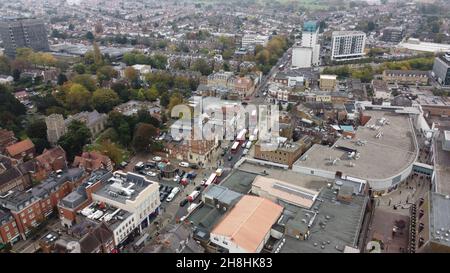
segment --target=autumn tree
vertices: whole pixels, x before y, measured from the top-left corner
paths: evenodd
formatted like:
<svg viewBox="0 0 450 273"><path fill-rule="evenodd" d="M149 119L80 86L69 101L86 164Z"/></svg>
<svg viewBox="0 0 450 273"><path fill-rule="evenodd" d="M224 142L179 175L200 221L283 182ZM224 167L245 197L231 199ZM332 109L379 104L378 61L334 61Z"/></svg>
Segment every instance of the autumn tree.
<svg viewBox="0 0 450 273"><path fill-rule="evenodd" d="M130 67L125 68L124 73L125 77L129 82L133 82L137 80L138 80L138 72L133 67L129 66Z"/></svg>

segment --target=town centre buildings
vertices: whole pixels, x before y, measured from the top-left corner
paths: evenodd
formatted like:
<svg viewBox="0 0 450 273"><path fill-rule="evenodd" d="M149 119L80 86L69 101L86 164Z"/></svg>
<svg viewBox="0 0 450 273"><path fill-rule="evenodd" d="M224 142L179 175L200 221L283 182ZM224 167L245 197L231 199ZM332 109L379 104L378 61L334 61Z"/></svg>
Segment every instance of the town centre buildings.
<svg viewBox="0 0 450 273"><path fill-rule="evenodd" d="M414 118L418 116L403 109L392 107L377 111L373 105L362 112L368 122L358 127L354 138L342 137L331 147L315 144L301 158L294 163L293 170L300 173L332 179L340 179L354 181L368 182L375 194L382 194L393 189L411 174L418 156L418 146L413 125Z"/></svg>

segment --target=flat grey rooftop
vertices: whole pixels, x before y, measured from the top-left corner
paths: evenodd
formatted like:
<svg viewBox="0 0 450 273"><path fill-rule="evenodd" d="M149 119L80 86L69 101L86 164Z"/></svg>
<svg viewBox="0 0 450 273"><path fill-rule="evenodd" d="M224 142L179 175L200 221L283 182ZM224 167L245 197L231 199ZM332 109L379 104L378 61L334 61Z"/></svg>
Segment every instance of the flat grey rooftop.
<svg viewBox="0 0 450 273"><path fill-rule="evenodd" d="M238 169L241 171L250 173L256 175L262 175L269 178L278 179L278 180L309 189L318 191L329 183L333 183L333 180L328 180L324 178L319 177L310 175L302 175L298 173L291 170L286 170L269 164L261 165L246 161L240 165Z"/></svg>
<svg viewBox="0 0 450 273"><path fill-rule="evenodd" d="M225 214L224 213L214 207L207 205L203 205L203 206L195 210L194 211L187 219L194 225L210 232L223 216Z"/></svg>
<svg viewBox="0 0 450 273"><path fill-rule="evenodd" d="M336 253L343 252L344 246L350 246L354 247L357 244L364 213L368 198L364 196L354 196L352 203L344 203L335 200L336 196L332 189L326 188L321 191L319 197L323 202L317 201L312 208L317 208L319 212L316 217L310 229L310 237L306 240L299 240L289 236L285 236L286 241L279 252L286 253ZM285 214L290 213L301 218L306 216L304 210L293 206L285 206Z"/></svg>
<svg viewBox="0 0 450 273"><path fill-rule="evenodd" d="M439 242L440 244L444 244L450 247L450 236L449 238L450 230L450 199L447 199L445 195L433 192L431 193L431 197L430 220L430 231L432 240Z"/></svg>
<svg viewBox="0 0 450 273"><path fill-rule="evenodd" d="M436 179L435 178L436 187L436 191L445 195L450 194L450 152L442 150L442 141L437 139L435 149L435 166L434 164Z"/></svg>
<svg viewBox="0 0 450 273"><path fill-rule="evenodd" d="M341 171L344 175L348 175L363 179L387 179L396 175L415 162L418 151L416 147L414 131L411 121L407 115L402 115L381 111L365 111L365 114L372 117L365 126L359 126L356 132L356 137L352 139L341 138L331 147L316 144L311 147L301 158L294 163L294 171L296 166L314 169L325 170L331 172ZM348 159L348 153L338 147L356 150L360 155L359 159ZM385 118L390 122L377 129L372 129L368 127L377 124L377 120ZM381 138L375 137L381 130L383 134ZM365 145L357 145L358 140L364 141ZM335 160L335 164L331 163Z"/></svg>
<svg viewBox="0 0 450 273"><path fill-rule="evenodd" d="M105 183L103 185L95 194L124 204L129 200L135 200L138 195L145 189L153 183L145 178L144 176L128 172L125 177L121 176L112 177ZM130 195L126 194L124 189L130 189L133 191ZM121 184L120 189L116 188L114 185L118 185ZM116 181L120 181L120 183L112 181L114 180Z"/></svg>
<svg viewBox="0 0 450 273"><path fill-rule="evenodd" d="M233 169L231 173L220 183L220 186L225 187L235 192L237 192L243 194L247 194L251 189L253 181L257 175L257 174L235 169Z"/></svg>

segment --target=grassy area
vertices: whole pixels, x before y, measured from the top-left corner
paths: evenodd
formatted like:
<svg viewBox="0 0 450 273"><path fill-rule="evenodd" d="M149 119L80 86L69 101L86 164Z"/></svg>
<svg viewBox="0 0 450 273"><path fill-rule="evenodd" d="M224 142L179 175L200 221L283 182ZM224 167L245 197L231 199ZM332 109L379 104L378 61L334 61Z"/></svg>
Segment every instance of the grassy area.
<svg viewBox="0 0 450 273"><path fill-rule="evenodd" d="M119 164L123 161L128 160L130 156L130 152L116 142L117 136L116 132L113 128L109 128L101 134L97 138L92 144L86 146L85 151L97 151L103 154L108 156L115 164Z"/></svg>

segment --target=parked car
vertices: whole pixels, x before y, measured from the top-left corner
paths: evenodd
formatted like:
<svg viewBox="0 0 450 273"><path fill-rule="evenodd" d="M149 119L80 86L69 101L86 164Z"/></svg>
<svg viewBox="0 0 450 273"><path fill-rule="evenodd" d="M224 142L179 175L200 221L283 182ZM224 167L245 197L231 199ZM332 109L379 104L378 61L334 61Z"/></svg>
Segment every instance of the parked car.
<svg viewBox="0 0 450 273"><path fill-rule="evenodd" d="M162 202L167 198L168 194L169 193L163 192L160 196L160 201Z"/></svg>
<svg viewBox="0 0 450 273"><path fill-rule="evenodd" d="M163 159L161 157L157 156L153 157L152 160L156 162L159 162Z"/></svg>
<svg viewBox="0 0 450 273"><path fill-rule="evenodd" d="M167 203L168 202L172 201L175 196L180 192L180 188L178 187L174 187L167 198L166 199Z"/></svg>
<svg viewBox="0 0 450 273"><path fill-rule="evenodd" d="M204 186L207 180L208 179L202 179L201 184L201 186Z"/></svg>
<svg viewBox="0 0 450 273"><path fill-rule="evenodd" d="M197 175L194 171L190 171L187 175L187 177L185 178L194 179Z"/></svg>
<svg viewBox="0 0 450 273"><path fill-rule="evenodd" d="M146 164L147 167L151 168L155 168L157 167L157 163L155 161L151 160L149 160Z"/></svg>
<svg viewBox="0 0 450 273"><path fill-rule="evenodd" d="M184 207L188 202L188 200L187 199L183 199L180 203L180 207Z"/></svg>
<svg viewBox="0 0 450 273"><path fill-rule="evenodd" d="M190 166L189 167L193 169L198 169L198 165L196 164L190 164Z"/></svg>
<svg viewBox="0 0 450 273"><path fill-rule="evenodd" d="M149 171L149 172L146 173L147 175L153 177L157 176L157 173Z"/></svg>
<svg viewBox="0 0 450 273"><path fill-rule="evenodd" d="M232 156L228 156L228 161L230 161L234 158Z"/></svg>
<svg viewBox="0 0 450 273"><path fill-rule="evenodd" d="M189 167L189 163L187 162L180 162L179 165L181 167L188 168Z"/></svg>
<svg viewBox="0 0 450 273"><path fill-rule="evenodd" d="M120 167L123 168L124 168L129 164L125 161L124 161L120 163Z"/></svg>
<svg viewBox="0 0 450 273"><path fill-rule="evenodd" d="M201 191L195 190L189 195L188 194L187 200L190 202L192 202L199 196L200 192Z"/></svg>

